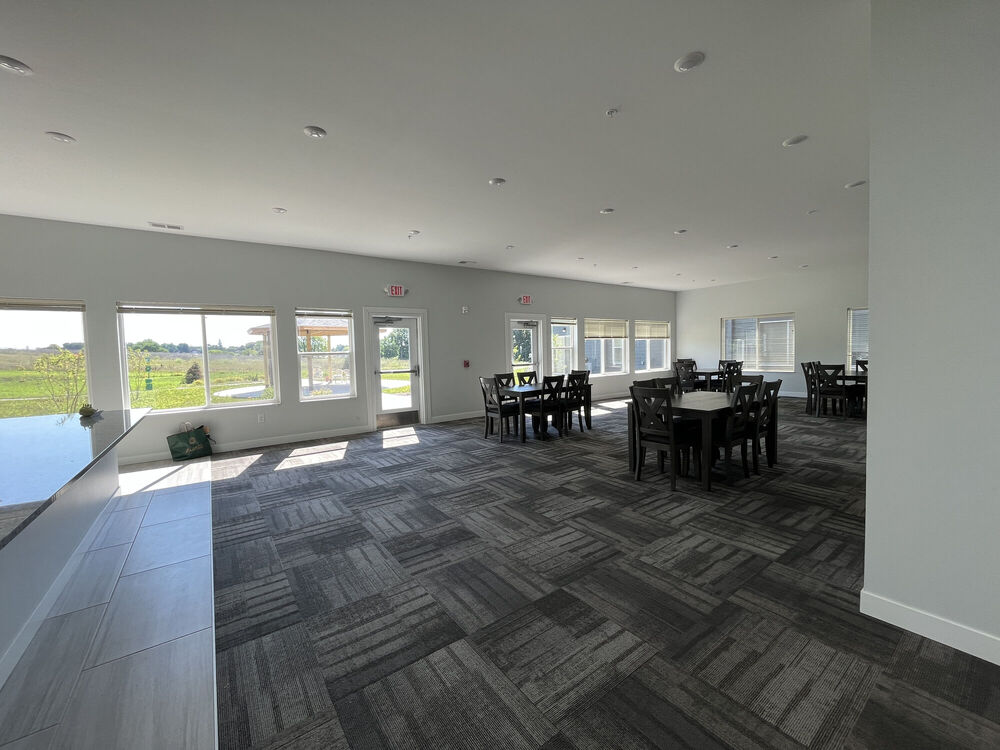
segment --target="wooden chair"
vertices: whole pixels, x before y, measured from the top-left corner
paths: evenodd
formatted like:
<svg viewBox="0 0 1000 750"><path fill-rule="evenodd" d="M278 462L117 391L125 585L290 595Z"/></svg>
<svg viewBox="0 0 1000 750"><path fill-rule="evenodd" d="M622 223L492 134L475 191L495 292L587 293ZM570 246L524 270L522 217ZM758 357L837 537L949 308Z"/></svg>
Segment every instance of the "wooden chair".
<svg viewBox="0 0 1000 750"><path fill-rule="evenodd" d="M816 393L815 416L820 416L821 407L824 414L828 398L832 403L833 415L837 415L837 408L839 403L842 411L842 415L846 416L847 404L849 395L847 385L841 379L845 372L845 365L841 364L835 365L825 365L817 363L816 374Z"/></svg>
<svg viewBox="0 0 1000 750"><path fill-rule="evenodd" d="M585 384L589 383L589 379L591 372L590 370L575 370L571 370L570 375L583 375Z"/></svg>
<svg viewBox="0 0 1000 750"><path fill-rule="evenodd" d="M759 402L762 398L764 387L764 375L742 375L737 379L734 382L733 394L736 390L736 385L756 385L758 389L754 399Z"/></svg>
<svg viewBox="0 0 1000 750"><path fill-rule="evenodd" d="M712 442L714 447L723 449L724 458L724 469L727 483L731 483L729 468L731 461L732 448L736 445L740 444L744 477L749 479L750 473L748 458L748 443L753 435L754 412L760 405L753 399L757 389L757 385L742 385L735 392L731 407L723 418L713 424Z"/></svg>
<svg viewBox="0 0 1000 750"><path fill-rule="evenodd" d="M538 382L536 371L522 371L517 373L517 384L519 385L534 384Z"/></svg>
<svg viewBox="0 0 1000 750"><path fill-rule="evenodd" d="M868 367L869 359L856 359L855 362L857 369L866 373L868 372Z"/></svg>
<svg viewBox="0 0 1000 750"><path fill-rule="evenodd" d="M676 481L682 458L682 449L686 458L690 450L694 449L696 464L700 466L700 437L697 424L691 423L679 423L674 419L671 406L671 393L669 389L647 388L632 385L630 389L635 425L635 440L637 455L635 470L635 480L640 481L647 448L651 447L657 451L658 467L662 473L664 466L662 453L669 451L671 455L670 478L671 490L676 490Z"/></svg>
<svg viewBox="0 0 1000 750"><path fill-rule="evenodd" d="M813 362L800 362L805 380L807 397L806 402L806 413L811 414L815 412L816 389L816 382L815 367Z"/></svg>
<svg viewBox="0 0 1000 750"><path fill-rule="evenodd" d="M680 379L677 375L670 377L666 377L656 378L654 381L656 388L665 389L670 389L672 398L680 396L682 392Z"/></svg>
<svg viewBox="0 0 1000 750"><path fill-rule="evenodd" d="M583 409L585 405L586 394L585 390L586 382L586 373L571 374L567 379L567 383L563 392L562 403L562 410L565 417L567 431L572 430L573 414L576 411L580 432L584 431Z"/></svg>
<svg viewBox="0 0 1000 750"><path fill-rule="evenodd" d="M494 375L498 388L513 387L516 381L513 371L506 373L495 373ZM518 399L513 396L508 396L501 393L500 395L501 403L506 404L513 404L517 405ZM508 428L508 433L511 431Z"/></svg>
<svg viewBox="0 0 1000 750"><path fill-rule="evenodd" d="M778 395L782 380L778 380L764 383L759 401L759 407L754 414L754 419L752 443L752 464L754 473L759 474L758 458L761 453L760 438L764 436L767 462L769 468L774 466L777 461L777 442L776 438Z"/></svg>
<svg viewBox="0 0 1000 750"><path fill-rule="evenodd" d="M687 361L677 360L674 365L674 370L679 381L682 392L690 392L698 389L698 383L693 373L695 369L693 363Z"/></svg>
<svg viewBox="0 0 1000 750"><path fill-rule="evenodd" d="M532 417L533 429L540 432L542 440L547 439L548 417L552 415L554 424L560 437L563 436L562 392L565 375L545 376L542 382L543 390L538 400L530 405L526 404L526 413L530 413Z"/></svg>
<svg viewBox="0 0 1000 750"><path fill-rule="evenodd" d="M498 420L500 441L502 443L505 430L509 434L510 430L508 421L509 417L515 417L515 435L517 431L519 408L516 403L505 403L501 398L499 391L499 386L495 378L479 377L483 395L485 418L484 438L488 438L494 430L494 420Z"/></svg>
<svg viewBox="0 0 1000 750"><path fill-rule="evenodd" d="M742 362L732 361L720 361L720 368L721 372L718 389L727 393L734 393L740 384L740 379L742 376Z"/></svg>

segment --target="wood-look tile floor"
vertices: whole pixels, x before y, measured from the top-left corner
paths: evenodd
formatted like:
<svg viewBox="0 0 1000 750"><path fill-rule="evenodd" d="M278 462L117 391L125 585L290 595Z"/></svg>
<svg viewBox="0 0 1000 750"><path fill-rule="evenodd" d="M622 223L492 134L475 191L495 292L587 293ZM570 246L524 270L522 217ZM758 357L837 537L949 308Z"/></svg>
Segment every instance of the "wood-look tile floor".
<svg viewBox="0 0 1000 750"><path fill-rule="evenodd" d="M782 400L778 466L705 493L693 479L680 479L676 493L651 464L641 484L627 475L624 403L611 401L595 409L593 431L544 442L484 439L480 421L405 428L346 440L321 441L218 456L212 459L218 709L221 747L447 748L898 748L1000 748L1000 668L859 614L863 567L865 425L863 421L807 417L801 400Z"/></svg>

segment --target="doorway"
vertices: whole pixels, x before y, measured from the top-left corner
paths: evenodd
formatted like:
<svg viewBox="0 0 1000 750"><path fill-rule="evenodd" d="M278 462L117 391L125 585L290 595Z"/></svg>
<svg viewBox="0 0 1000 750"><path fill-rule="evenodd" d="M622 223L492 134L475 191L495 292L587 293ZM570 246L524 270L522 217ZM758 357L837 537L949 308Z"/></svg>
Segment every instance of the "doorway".
<svg viewBox="0 0 1000 750"><path fill-rule="evenodd" d="M371 312L367 315L369 359L374 365L369 371L369 390L372 421L376 429L420 423L425 405L424 373L422 365L421 318L418 313L391 312Z"/></svg>
<svg viewBox="0 0 1000 750"><path fill-rule="evenodd" d="M546 327L544 316L526 316L507 313L507 359L510 372L535 371L540 379L546 371L544 359L545 349L543 336Z"/></svg>

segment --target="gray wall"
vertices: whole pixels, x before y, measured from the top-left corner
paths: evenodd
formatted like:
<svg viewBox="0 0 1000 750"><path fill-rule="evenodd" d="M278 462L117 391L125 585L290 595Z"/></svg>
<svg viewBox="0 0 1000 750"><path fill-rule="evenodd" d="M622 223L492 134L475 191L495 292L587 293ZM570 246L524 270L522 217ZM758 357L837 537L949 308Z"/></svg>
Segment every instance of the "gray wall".
<svg viewBox="0 0 1000 750"><path fill-rule="evenodd" d="M281 404L272 406L217 409L149 416L119 448L123 461L167 455L163 436L177 430L181 419L209 423L222 448L279 442L288 439L367 430L367 394L363 376L358 378L358 398L300 404L298 398L293 310L298 307L347 308L360 316L365 305L427 309L431 419L482 413L482 402L477 376L506 368L506 313L663 320L675 322L675 293L307 250L48 221L0 215L0 296L81 299L87 303L86 329L93 400L98 407L117 408L122 398L115 304L118 300L169 303L213 303L275 306L278 316L278 358ZM595 378L595 397L625 394L632 375ZM401 300L389 300L381 290L390 282L404 283L411 291ZM360 328L355 335L358 374L368 372ZM515 302L522 293L534 295L534 304L524 308ZM267 412L264 425L256 422L259 411ZM462 305L470 306L470 314L461 314ZM471 360L471 368L463 369L463 359Z"/></svg>
<svg viewBox="0 0 1000 750"><path fill-rule="evenodd" d="M1000 187L1000 4L995 0L873 0L872 7L872 93L870 227L871 342L874 354L870 390L865 584L861 609L1000 664L1000 597L996 594L1000 567L1000 474L995 467L1000 406L1000 352L992 335L1000 309L1000 211L997 204Z"/></svg>
<svg viewBox="0 0 1000 750"><path fill-rule="evenodd" d="M816 360L839 363L846 360L848 307L866 307L868 298L867 269L863 263L849 266L803 269L799 272L769 279L688 291L679 292L677 302L677 327L675 356L695 358L700 364L715 365L721 357L721 318L751 316L775 313L794 313L796 332L795 352L796 370L790 373L767 373L768 380L779 376L782 380L782 394L805 396L805 383L798 362Z"/></svg>

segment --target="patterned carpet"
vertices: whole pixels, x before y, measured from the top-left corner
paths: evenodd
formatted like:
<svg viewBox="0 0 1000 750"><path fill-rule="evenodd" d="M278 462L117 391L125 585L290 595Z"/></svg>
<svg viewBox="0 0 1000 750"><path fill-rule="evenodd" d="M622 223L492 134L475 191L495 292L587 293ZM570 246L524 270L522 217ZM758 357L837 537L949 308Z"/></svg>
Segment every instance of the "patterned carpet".
<svg viewBox="0 0 1000 750"><path fill-rule="evenodd" d="M858 614L863 567L865 425L863 421L805 417L801 400L785 399L780 406L779 466L705 494L694 480L681 478L674 493L652 459L641 484L627 475L624 403L614 401L595 408L594 430L544 442L483 440L481 421L404 428L347 440L312 442L214 457L213 484L218 703L220 747L487 749L606 750L613 748L998 748L1000 739L1000 668Z"/></svg>

